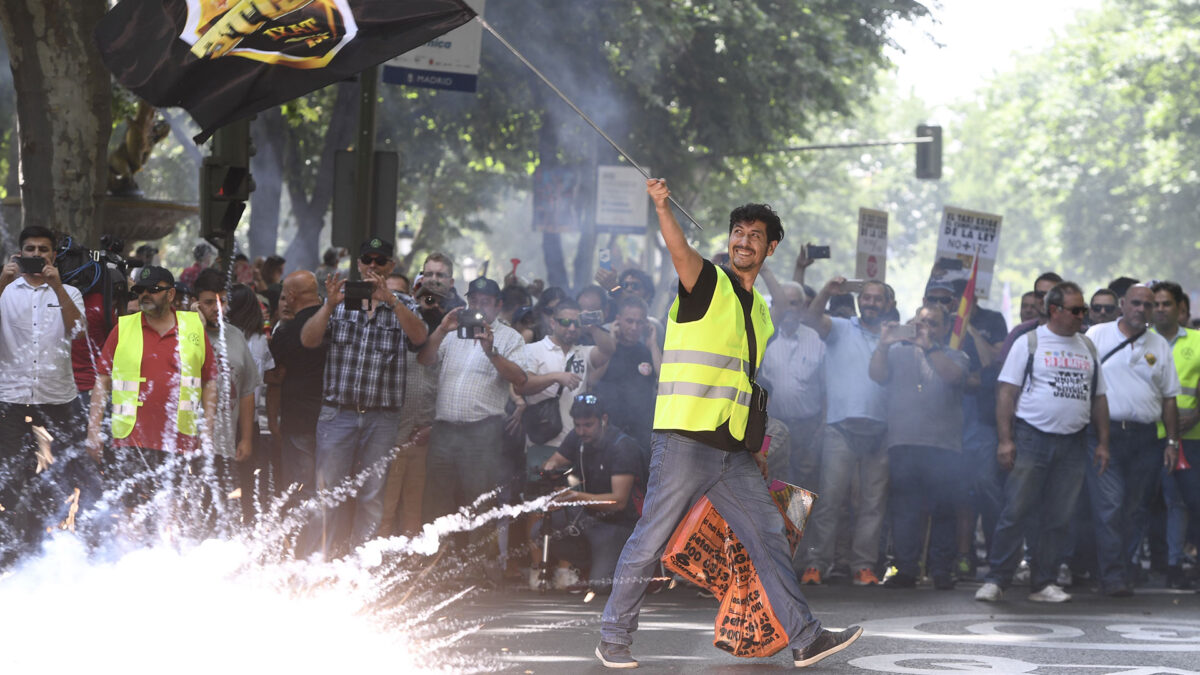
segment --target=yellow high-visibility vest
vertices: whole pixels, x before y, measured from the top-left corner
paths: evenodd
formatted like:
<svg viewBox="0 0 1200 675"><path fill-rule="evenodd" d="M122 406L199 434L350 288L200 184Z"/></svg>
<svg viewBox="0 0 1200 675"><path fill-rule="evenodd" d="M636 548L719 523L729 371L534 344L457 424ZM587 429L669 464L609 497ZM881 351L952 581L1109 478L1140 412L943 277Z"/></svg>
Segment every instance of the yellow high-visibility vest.
<svg viewBox="0 0 1200 675"><path fill-rule="evenodd" d="M114 354L112 373L112 433L115 438L129 437L136 422L141 384L145 379L141 374L143 345L142 316L138 313L120 317L118 325L118 343ZM205 356L205 342L203 322L196 312L180 311L175 314L180 371L178 405L176 412L176 429L184 435L195 436L197 432L196 421L201 399L201 374Z"/></svg>
<svg viewBox="0 0 1200 675"><path fill-rule="evenodd" d="M707 312L700 320L677 324L679 300L675 300L669 313L653 425L655 429L672 429L690 431L714 431L727 421L730 433L737 440L744 440L751 396L748 337L743 309L728 274L718 268L716 287ZM761 363L765 347L774 330L765 299L754 289L751 319L756 339L755 370Z"/></svg>
<svg viewBox="0 0 1200 675"><path fill-rule="evenodd" d="M1200 332L1180 326L1178 335L1172 347L1172 354L1181 387L1181 393L1176 399L1178 409L1181 417L1197 408L1197 387L1200 382ZM1200 438L1200 424L1179 435L1183 439L1195 440ZM1158 438L1165 438L1165 429L1160 419L1158 426Z"/></svg>

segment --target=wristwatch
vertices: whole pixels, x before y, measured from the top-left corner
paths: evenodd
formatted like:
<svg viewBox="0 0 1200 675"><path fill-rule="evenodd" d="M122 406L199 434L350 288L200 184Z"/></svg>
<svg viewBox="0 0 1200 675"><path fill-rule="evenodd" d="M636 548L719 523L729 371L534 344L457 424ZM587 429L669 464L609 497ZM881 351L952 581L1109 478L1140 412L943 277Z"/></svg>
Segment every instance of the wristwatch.
<svg viewBox="0 0 1200 675"><path fill-rule="evenodd" d="M1167 442L1167 446L1170 447L1176 447L1179 445L1179 441L1175 439L1168 439Z"/></svg>

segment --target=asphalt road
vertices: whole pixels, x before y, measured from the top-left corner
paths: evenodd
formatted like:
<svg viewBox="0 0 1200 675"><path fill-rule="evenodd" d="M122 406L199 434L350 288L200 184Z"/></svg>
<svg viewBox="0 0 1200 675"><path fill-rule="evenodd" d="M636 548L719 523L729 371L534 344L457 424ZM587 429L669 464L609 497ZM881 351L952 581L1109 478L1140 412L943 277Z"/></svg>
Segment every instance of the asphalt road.
<svg viewBox="0 0 1200 675"><path fill-rule="evenodd" d="M1027 601L1028 588L1013 587L998 604L985 604L972 599L978 584L970 583L948 592L924 588L905 590L837 585L804 588L815 615L830 629L862 624L865 635L848 649L808 669L820 673L1016 673L1090 675L1110 674L1137 675L1200 673L1200 596L1193 592L1141 589L1134 598L1112 599L1072 588L1074 601L1056 606ZM483 594L452 609L455 618L482 624L482 629L459 644L463 654L474 654L500 671L520 673L609 673L594 659L604 595L585 604L579 596L507 591ZM716 600L698 598L693 588L679 587L648 598L632 650L644 673L759 673L791 668L790 649L769 659L737 659L712 647Z"/></svg>

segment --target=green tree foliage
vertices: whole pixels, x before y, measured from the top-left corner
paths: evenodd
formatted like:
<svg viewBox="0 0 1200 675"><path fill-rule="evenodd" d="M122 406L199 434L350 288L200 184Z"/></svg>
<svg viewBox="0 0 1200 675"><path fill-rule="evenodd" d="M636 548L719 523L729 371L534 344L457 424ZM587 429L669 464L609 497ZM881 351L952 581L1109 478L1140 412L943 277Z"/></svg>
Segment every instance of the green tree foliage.
<svg viewBox="0 0 1200 675"><path fill-rule="evenodd" d="M1084 15L1046 50L1020 60L1012 71L996 78L963 112L962 122L953 135L963 141L953 160L961 169L952 185L953 200L1005 215L999 277L1025 287L1039 271L1051 268L1088 286L1098 286L1121 274L1143 278L1174 278L1194 288L1200 275L1197 235L1200 218L1200 63L1195 46L1200 44L1200 15L1190 0L1112 0L1099 11Z"/></svg>

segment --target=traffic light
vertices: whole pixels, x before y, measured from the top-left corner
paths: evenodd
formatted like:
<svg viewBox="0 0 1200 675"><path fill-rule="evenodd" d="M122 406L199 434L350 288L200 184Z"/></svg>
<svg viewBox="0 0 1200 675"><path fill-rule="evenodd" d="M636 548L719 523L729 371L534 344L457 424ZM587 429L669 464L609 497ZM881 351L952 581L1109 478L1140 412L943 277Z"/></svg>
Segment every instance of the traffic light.
<svg viewBox="0 0 1200 675"><path fill-rule="evenodd" d="M931 141L916 144L916 178L921 179L940 179L942 171L942 130L941 126L918 125L916 129L916 137L921 138L931 138Z"/></svg>
<svg viewBox="0 0 1200 675"><path fill-rule="evenodd" d="M203 160L200 177L200 200L201 236L226 254L232 251L234 233L245 209L245 203L255 186L250 171L250 158L255 151L250 139L249 118L231 123L217 130L213 136L210 155Z"/></svg>

